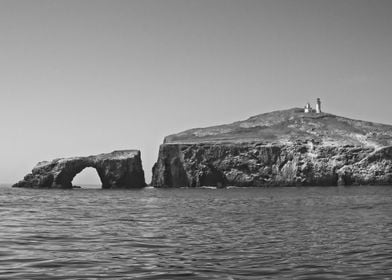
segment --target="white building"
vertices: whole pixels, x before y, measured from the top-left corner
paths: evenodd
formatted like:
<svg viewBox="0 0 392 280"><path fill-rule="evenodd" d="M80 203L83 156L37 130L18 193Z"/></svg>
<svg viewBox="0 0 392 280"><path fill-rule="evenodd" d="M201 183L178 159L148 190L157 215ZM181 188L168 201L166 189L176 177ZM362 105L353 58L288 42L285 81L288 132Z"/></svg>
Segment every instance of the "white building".
<svg viewBox="0 0 392 280"><path fill-rule="evenodd" d="M317 98L316 105L316 113L319 114L321 113L321 102L320 98Z"/></svg>
<svg viewBox="0 0 392 280"><path fill-rule="evenodd" d="M313 110L311 107L310 103L307 103L304 108L304 113L311 113Z"/></svg>
<svg viewBox="0 0 392 280"><path fill-rule="evenodd" d="M311 106L310 103L307 103L304 108L304 113L314 113L314 112L318 114L320 114L322 112L321 109L321 102L320 98L317 98L316 103L316 107L315 111Z"/></svg>

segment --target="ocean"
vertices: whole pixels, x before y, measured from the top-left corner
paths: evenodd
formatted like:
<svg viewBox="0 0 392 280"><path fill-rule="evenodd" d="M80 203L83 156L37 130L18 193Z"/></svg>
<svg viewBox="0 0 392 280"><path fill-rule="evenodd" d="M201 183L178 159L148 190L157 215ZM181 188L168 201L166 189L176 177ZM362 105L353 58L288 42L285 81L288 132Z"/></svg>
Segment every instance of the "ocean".
<svg viewBox="0 0 392 280"><path fill-rule="evenodd" d="M0 279L235 279L392 279L392 186L247 188L215 189L211 188L187 189L104 190L98 189L48 190L17 189L2 185L0 192Z"/></svg>

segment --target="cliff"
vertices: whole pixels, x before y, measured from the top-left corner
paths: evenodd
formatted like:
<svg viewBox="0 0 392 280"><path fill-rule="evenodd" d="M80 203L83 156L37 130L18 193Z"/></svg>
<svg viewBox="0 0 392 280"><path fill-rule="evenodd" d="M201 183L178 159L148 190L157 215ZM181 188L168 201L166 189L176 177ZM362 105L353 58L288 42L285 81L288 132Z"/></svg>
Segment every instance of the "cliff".
<svg viewBox="0 0 392 280"><path fill-rule="evenodd" d="M153 168L152 185L159 187L242 186L284 186L375 184L392 184L392 126L350 119L326 113L317 114L313 113L305 114L302 109L294 108L255 116L243 121L213 127L192 129L166 137L160 148L157 162Z"/></svg>
<svg viewBox="0 0 392 280"><path fill-rule="evenodd" d="M116 151L109 153L85 157L62 158L49 161L40 162L33 168L32 172L26 175L23 180L13 185L13 187L34 188L72 188L72 179L86 167L92 167L96 169L102 183L102 188L138 188L146 186L142 165L140 151L136 150L126 150L124 151Z"/></svg>

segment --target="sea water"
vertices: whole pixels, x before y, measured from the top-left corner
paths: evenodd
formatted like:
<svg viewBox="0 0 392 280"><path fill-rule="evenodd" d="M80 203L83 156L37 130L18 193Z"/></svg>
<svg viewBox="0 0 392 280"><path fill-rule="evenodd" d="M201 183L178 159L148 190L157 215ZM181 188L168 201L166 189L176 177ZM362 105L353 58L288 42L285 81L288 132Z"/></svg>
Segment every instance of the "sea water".
<svg viewBox="0 0 392 280"><path fill-rule="evenodd" d="M115 190L85 189L63 190L43 190L0 188L0 279L11 279L392 279L392 186L361 186L357 187L249 188L214 189L169 189Z"/></svg>

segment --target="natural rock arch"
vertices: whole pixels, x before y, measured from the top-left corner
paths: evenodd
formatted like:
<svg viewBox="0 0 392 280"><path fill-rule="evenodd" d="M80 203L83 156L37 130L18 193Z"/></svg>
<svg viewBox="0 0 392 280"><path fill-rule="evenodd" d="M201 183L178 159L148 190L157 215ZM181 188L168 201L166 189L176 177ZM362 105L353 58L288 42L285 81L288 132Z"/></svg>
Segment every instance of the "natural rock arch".
<svg viewBox="0 0 392 280"><path fill-rule="evenodd" d="M138 188L146 186L140 155L140 151L134 150L128 150L124 151L115 151L111 153L85 157L77 157L56 159L50 162L41 162L36 165L30 174L26 175L23 180L14 185L13 187L40 188L72 188L72 181L74 177L84 169L88 167L95 168L102 183L102 188L106 189L111 188Z"/></svg>
<svg viewBox="0 0 392 280"><path fill-rule="evenodd" d="M103 168L98 167L93 163L95 162L83 161L77 161L70 164L72 166L66 166L58 175L56 180L56 184L61 185L67 187L65 188L73 187L72 183L75 177L80 173L87 168L91 168L95 169L97 173L101 183L103 189L105 179L105 175L102 169Z"/></svg>

